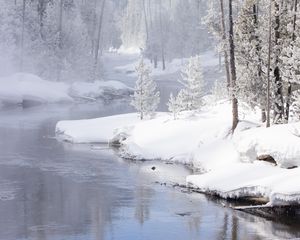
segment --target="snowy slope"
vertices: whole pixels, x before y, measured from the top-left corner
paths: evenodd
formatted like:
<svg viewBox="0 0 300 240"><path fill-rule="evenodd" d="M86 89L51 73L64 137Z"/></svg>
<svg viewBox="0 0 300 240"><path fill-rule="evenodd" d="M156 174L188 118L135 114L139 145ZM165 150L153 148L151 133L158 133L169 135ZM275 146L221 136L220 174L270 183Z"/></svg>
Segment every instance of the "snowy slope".
<svg viewBox="0 0 300 240"><path fill-rule="evenodd" d="M74 101L74 99L82 99L95 100L99 98L106 100L110 100L127 97L132 93L132 89L118 81L97 81L89 83L83 82L76 82L70 85L65 83L57 82L52 82L44 80L35 75L27 73L18 73L7 77L0 78L0 103L7 105L35 104L58 103L70 103Z"/></svg>
<svg viewBox="0 0 300 240"><path fill-rule="evenodd" d="M4 77L0 78L0 101L9 104L20 104L26 101L31 101L43 103L68 102L72 102L72 98L68 94L68 86L63 83L52 82L46 81L32 74L24 73L18 73L8 77Z"/></svg>

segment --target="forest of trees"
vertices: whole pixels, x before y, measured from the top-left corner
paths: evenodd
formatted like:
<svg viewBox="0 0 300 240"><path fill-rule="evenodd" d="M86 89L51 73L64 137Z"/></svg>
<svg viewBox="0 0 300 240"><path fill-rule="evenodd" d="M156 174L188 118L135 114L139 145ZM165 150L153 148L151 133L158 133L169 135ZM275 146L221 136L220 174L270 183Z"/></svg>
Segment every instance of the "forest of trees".
<svg viewBox="0 0 300 240"><path fill-rule="evenodd" d="M300 92L298 91L300 79L300 41L299 0L293 0L176 0L2 0L0 4L0 61L3 71L9 71L9 66L16 71L34 73L48 80L59 81L91 81L102 78L103 70L101 56L105 51L122 47L126 49L135 48L141 49L144 57L150 59L153 65L164 70L167 66L168 59L194 57L211 46L217 45L216 49L223 57L228 95L232 101L234 130L238 122L238 100L249 103L252 107L261 108L262 120L269 126L271 121L277 124L288 122L291 116L300 116ZM174 97L172 106L176 102Z"/></svg>
<svg viewBox="0 0 300 240"><path fill-rule="evenodd" d="M188 57L195 54L204 49L210 44L207 35L207 29L201 23L201 16L206 12L206 5L204 0L82 0L2 0L0 4L0 62L3 67L3 71L22 71L34 73L46 79L56 81L72 81L76 80L89 81L101 78L103 72L101 60L101 55L109 49L119 49L122 45L124 49L132 48L143 49L145 55L152 60L156 67L166 68L166 61L178 57ZM159 61L163 64L158 65Z"/></svg>
<svg viewBox="0 0 300 240"><path fill-rule="evenodd" d="M300 92L298 91L300 78L299 65L300 34L299 29L300 25L298 12L299 8L299 4L298 0L287 0L283 1L279 0L215 0L210 2L208 13L205 18L205 22L219 44L218 48L219 52L223 54L229 93L232 99L233 111L233 131L238 124L238 99L249 104L253 107L257 107L261 109L262 115L262 119L269 127L272 120L276 124L285 123L289 121L291 115L299 116Z"/></svg>

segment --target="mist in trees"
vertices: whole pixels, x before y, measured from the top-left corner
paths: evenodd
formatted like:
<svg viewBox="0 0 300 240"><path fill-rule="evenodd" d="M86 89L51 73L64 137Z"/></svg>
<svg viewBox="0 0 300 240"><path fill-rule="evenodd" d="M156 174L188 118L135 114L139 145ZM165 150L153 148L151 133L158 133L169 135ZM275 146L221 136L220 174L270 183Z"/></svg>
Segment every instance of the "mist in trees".
<svg viewBox="0 0 300 240"><path fill-rule="evenodd" d="M187 1L173 0L168 1L158 0L49 0L2 0L0 4L0 62L2 66L1 76L15 72L30 72L51 81L91 81L102 78L104 73L102 55L110 49L117 49L121 47L125 49L143 49L144 56L150 59L155 66L163 69L167 68L167 61L179 57L188 57L199 53L210 45L206 27L201 22L201 16L206 12L206 5L204 0L191 0Z"/></svg>

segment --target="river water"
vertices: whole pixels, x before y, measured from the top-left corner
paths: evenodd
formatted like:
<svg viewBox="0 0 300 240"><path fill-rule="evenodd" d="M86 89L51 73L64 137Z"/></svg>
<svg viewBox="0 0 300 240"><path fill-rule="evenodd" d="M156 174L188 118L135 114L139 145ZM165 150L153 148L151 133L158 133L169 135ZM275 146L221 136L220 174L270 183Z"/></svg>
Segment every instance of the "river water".
<svg viewBox="0 0 300 240"><path fill-rule="evenodd" d="M178 188L162 185L156 182L184 181L184 177L191 172L186 167L179 165L170 165L154 162L133 162L120 159L113 150L109 149L105 146L85 145L74 146L69 144L56 142L54 130L57 121L63 119L77 119L103 116L130 111L122 102L107 106L95 105L47 106L25 109L10 109L0 111L0 240L6 240L45 239L49 240L90 239L101 240L122 239L126 240L139 239L171 240L196 239L281 239L300 237L300 229L297 224L287 225L270 221L224 207L221 203L211 200L200 194L192 193L187 193ZM153 166L162 170L163 175L151 170Z"/></svg>

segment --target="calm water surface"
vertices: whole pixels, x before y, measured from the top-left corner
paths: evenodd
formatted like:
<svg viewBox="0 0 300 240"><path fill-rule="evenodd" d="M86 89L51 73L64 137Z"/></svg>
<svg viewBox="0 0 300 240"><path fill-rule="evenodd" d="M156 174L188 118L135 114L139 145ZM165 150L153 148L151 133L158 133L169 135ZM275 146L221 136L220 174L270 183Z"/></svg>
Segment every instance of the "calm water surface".
<svg viewBox="0 0 300 240"><path fill-rule="evenodd" d="M182 181L189 172L184 166L170 165L154 162L137 163L123 160L117 157L113 151L103 146L80 145L76 146L57 142L54 138L54 128L57 121L63 119L78 119L86 117L96 117L131 111L123 104L116 104L108 106L83 105L59 107L51 106L23 109L4 110L0 112L0 240L30 239L51 240L90 239L96 240L125 239L153 239L158 240L209 239L286 239L300 237L300 228L295 224L290 226L270 221L223 207L222 204L209 200L205 196L198 194L189 194L173 188L160 185L154 182L163 182ZM156 166L160 173L151 170L151 166Z"/></svg>

